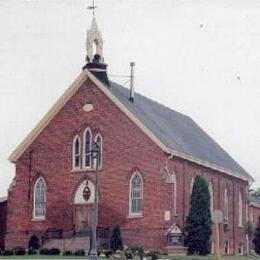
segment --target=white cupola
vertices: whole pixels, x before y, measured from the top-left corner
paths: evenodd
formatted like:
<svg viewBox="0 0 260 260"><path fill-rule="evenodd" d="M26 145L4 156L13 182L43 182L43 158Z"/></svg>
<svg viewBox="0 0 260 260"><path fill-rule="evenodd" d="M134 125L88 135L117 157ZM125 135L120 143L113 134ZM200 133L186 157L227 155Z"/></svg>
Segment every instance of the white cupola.
<svg viewBox="0 0 260 260"><path fill-rule="evenodd" d="M95 16L93 16L93 17L90 29L88 30L87 31L86 49L87 53L86 60L88 62L93 62L95 55L98 54L100 58L100 62L104 62L103 53L103 43L101 31L98 29L97 22Z"/></svg>

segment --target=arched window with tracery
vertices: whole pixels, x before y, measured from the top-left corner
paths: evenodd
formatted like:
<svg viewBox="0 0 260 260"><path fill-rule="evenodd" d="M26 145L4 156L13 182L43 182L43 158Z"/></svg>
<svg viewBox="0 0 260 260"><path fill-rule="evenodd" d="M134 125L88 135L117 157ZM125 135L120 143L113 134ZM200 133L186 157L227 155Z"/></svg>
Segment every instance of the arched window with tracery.
<svg viewBox="0 0 260 260"><path fill-rule="evenodd" d="M72 151L73 157L72 162L73 160L73 169L75 170L80 169L80 161L81 153L80 140L79 136L76 136L73 141L73 147Z"/></svg>
<svg viewBox="0 0 260 260"><path fill-rule="evenodd" d="M46 184L43 178L39 178L35 183L34 190L34 201L33 214L33 218L38 219L36 218L40 219L45 218L46 210Z"/></svg>
<svg viewBox="0 0 260 260"><path fill-rule="evenodd" d="M238 202L239 203L238 208L239 213L238 216L238 226L241 227L243 226L243 201L241 191L239 191L239 195Z"/></svg>
<svg viewBox="0 0 260 260"><path fill-rule="evenodd" d="M86 128L84 132L83 139L84 140L83 147L83 168L88 169L92 168L91 167L91 153L92 137L91 130L88 128Z"/></svg>
<svg viewBox="0 0 260 260"><path fill-rule="evenodd" d="M135 172L131 178L130 183L130 196L129 211L130 215L142 215L143 207L143 181L141 175L137 172Z"/></svg>
<svg viewBox="0 0 260 260"><path fill-rule="evenodd" d="M228 189L226 188L224 192L224 216L225 220L228 220L229 218L229 198Z"/></svg>
<svg viewBox="0 0 260 260"><path fill-rule="evenodd" d="M98 164L100 170L102 167L102 163L103 147L103 140L101 135L99 134L98 133L95 137L95 141L94 139L95 142L98 146L100 150L99 159ZM96 166L96 158L95 160L95 168Z"/></svg>

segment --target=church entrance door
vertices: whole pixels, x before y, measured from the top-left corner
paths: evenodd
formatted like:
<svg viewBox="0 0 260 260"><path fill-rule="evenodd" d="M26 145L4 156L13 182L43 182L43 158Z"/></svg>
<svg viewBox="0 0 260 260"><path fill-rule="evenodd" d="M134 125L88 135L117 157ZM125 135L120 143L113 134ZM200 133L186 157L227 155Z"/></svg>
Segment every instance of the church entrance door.
<svg viewBox="0 0 260 260"><path fill-rule="evenodd" d="M91 208L87 205L75 205L74 210L74 218L75 232L79 234L79 233L83 234L88 232L91 226L90 222L90 218Z"/></svg>

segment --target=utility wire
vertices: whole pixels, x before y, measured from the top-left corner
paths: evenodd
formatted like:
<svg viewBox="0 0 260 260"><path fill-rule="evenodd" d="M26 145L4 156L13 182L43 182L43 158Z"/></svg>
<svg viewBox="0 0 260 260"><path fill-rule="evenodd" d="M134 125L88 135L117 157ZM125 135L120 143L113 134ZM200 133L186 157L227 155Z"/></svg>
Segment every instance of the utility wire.
<svg viewBox="0 0 260 260"><path fill-rule="evenodd" d="M124 77L129 78L132 76L124 75L107 75L110 77L121 77L126 78Z"/></svg>

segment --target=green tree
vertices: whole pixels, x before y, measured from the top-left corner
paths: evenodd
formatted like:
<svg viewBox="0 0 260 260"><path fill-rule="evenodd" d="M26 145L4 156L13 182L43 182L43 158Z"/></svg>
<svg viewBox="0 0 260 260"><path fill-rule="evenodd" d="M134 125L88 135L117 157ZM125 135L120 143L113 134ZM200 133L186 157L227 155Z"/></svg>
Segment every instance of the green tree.
<svg viewBox="0 0 260 260"><path fill-rule="evenodd" d="M206 180L200 176L196 176L194 181L191 198L189 214L186 221L185 232L185 244L188 248L188 254L206 255L210 253L210 239L212 232L211 228L212 226L210 204L210 196L208 186L208 184Z"/></svg>
<svg viewBox="0 0 260 260"><path fill-rule="evenodd" d="M250 195L256 198L260 198L260 188L255 189L257 190L252 190L254 189L250 190Z"/></svg>
<svg viewBox="0 0 260 260"><path fill-rule="evenodd" d="M115 226L113 229L112 234L110 241L110 247L113 251L122 250L123 248L123 242L121 236L121 231L119 226Z"/></svg>
<svg viewBox="0 0 260 260"><path fill-rule="evenodd" d="M255 231L255 234L253 242L254 242L255 248L255 252L258 254L260 254L260 218L259 218L257 227Z"/></svg>

